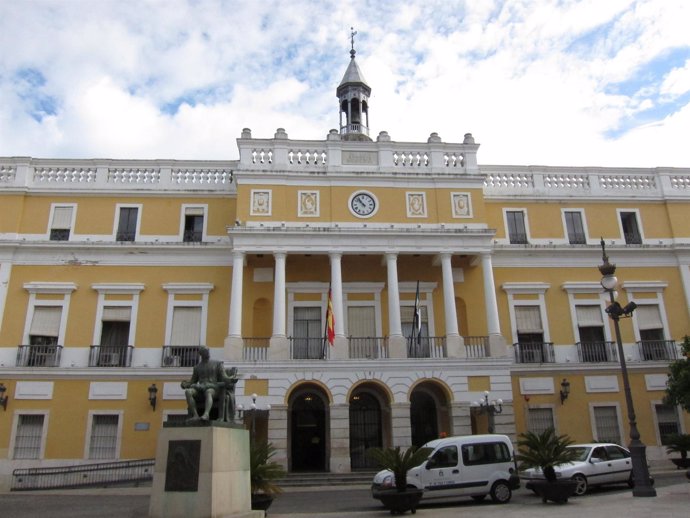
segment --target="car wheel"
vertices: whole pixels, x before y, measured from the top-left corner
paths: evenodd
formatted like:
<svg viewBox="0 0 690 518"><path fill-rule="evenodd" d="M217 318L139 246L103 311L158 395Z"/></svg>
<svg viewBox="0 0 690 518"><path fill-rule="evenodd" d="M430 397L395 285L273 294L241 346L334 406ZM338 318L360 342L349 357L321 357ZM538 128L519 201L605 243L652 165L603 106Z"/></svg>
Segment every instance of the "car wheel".
<svg viewBox="0 0 690 518"><path fill-rule="evenodd" d="M572 480L577 482L577 486L574 493L575 496L582 496L587 492L588 488L588 484L587 480L585 476L581 474L577 474L572 477Z"/></svg>
<svg viewBox="0 0 690 518"><path fill-rule="evenodd" d="M473 495L470 497L474 500L478 502L480 502L484 500L486 496L486 494L481 494L483 495Z"/></svg>
<svg viewBox="0 0 690 518"><path fill-rule="evenodd" d="M503 480L499 480L494 483L491 488L490 493L491 498L493 502L503 504L507 503L510 501L512 494L510 487L507 482Z"/></svg>

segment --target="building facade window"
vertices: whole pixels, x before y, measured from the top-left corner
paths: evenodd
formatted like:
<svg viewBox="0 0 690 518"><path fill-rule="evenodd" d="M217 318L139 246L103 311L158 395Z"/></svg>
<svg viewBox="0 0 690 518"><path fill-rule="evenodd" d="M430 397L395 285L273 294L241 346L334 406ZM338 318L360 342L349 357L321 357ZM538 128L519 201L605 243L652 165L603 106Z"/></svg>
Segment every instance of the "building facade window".
<svg viewBox="0 0 690 518"><path fill-rule="evenodd" d="M323 357L324 351L324 325L322 317L322 310L321 306L295 306L293 316L293 344L292 359L319 359Z"/></svg>
<svg viewBox="0 0 690 518"><path fill-rule="evenodd" d="M69 241L71 230L73 223L73 218L74 206L53 206L49 237L51 241Z"/></svg>
<svg viewBox="0 0 690 518"><path fill-rule="evenodd" d="M88 458L93 460L104 459L113 459L117 458L118 454L119 424L120 418L119 414L92 414L91 427L89 438L88 453Z"/></svg>
<svg viewBox="0 0 690 518"><path fill-rule="evenodd" d="M138 207L120 207L119 210L117 231L116 232L116 241L132 242L136 240L138 221L138 215L139 211Z"/></svg>
<svg viewBox="0 0 690 518"><path fill-rule="evenodd" d="M45 414L18 414L16 429L14 440L13 455L13 459L39 459L42 457L44 429L46 418Z"/></svg>
<svg viewBox="0 0 690 518"><path fill-rule="evenodd" d="M638 221L638 213L635 211L619 211L620 222L622 230L624 241L627 244L642 244L642 237Z"/></svg>
<svg viewBox="0 0 690 518"><path fill-rule="evenodd" d="M553 408L549 407L543 407L539 408L529 407L527 410L527 430L536 434L540 434L550 428L555 428Z"/></svg>
<svg viewBox="0 0 690 518"><path fill-rule="evenodd" d="M528 244L525 216L525 212L521 210L519 211L506 211L505 214L509 240L511 244Z"/></svg>
<svg viewBox="0 0 690 518"><path fill-rule="evenodd" d="M586 236L583 221L583 215L581 211L564 211L563 215L565 222L569 244L586 244Z"/></svg>
<svg viewBox="0 0 690 518"><path fill-rule="evenodd" d="M607 442L620 444L621 440L621 436L618 415L618 410L616 406L594 406L592 410L595 435L594 440L597 442Z"/></svg>
<svg viewBox="0 0 690 518"><path fill-rule="evenodd" d="M576 305L577 326L579 335L578 350L581 362L591 362L591 363L616 361L616 353L612 343L606 340L603 317L600 305Z"/></svg>
<svg viewBox="0 0 690 518"><path fill-rule="evenodd" d="M681 432L680 421L677 409L675 406L660 403L654 405L655 415L657 423L660 444L666 446L669 442L670 436L682 433Z"/></svg>
<svg viewBox="0 0 690 518"><path fill-rule="evenodd" d="M184 207L184 214L183 242L203 242L204 231L205 213L204 207Z"/></svg>

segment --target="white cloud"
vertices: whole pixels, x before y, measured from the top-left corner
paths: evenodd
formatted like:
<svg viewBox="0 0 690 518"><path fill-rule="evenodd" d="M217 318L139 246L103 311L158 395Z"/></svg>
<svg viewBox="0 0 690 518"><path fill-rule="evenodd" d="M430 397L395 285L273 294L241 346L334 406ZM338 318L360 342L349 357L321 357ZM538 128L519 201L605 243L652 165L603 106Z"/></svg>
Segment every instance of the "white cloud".
<svg viewBox="0 0 690 518"><path fill-rule="evenodd" d="M447 0L372 1L196 1L72 0L58 3L39 0L0 3L0 155L136 158L234 158L237 154L234 142L243 127L250 127L255 137L268 138L281 126L295 139L322 139L338 122L336 88L348 63L351 25L359 32L355 39L358 63L373 90L370 115L372 137L386 129L394 140L423 141L435 130L447 141L460 141L470 131L481 144L480 163L690 166L681 140L688 132L688 105L652 123L637 117L649 108L680 97L690 90L690 42L685 25L690 16L690 3L681 0L537 1L518 0L470 2ZM26 109L33 100L16 79L19 70L37 70L46 80L37 93L55 101L55 112L36 121ZM685 66L658 70L656 80L629 90L613 87L631 83L652 61L673 51L687 54ZM641 146L664 151L640 153Z"/></svg>

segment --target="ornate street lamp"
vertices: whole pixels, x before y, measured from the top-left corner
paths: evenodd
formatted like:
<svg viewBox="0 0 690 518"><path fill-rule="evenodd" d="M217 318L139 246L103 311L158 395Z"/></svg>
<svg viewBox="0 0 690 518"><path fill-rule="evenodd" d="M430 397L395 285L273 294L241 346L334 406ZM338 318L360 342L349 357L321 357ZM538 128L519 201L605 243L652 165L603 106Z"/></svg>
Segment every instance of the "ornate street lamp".
<svg viewBox="0 0 690 518"><path fill-rule="evenodd" d="M502 401L501 399L489 401L489 391L484 391L484 400L480 401L476 401L472 403L472 407L476 408L478 414L487 414L488 418L488 429L489 433L494 433L495 427L495 421L494 416L498 414L502 413Z"/></svg>
<svg viewBox="0 0 690 518"><path fill-rule="evenodd" d="M606 254L605 245L602 237L601 242L603 264L598 267L602 275L601 284L605 291L609 293L610 299L610 305L606 308L606 312L614 323L618 355L620 362L629 423L629 430L630 442L628 446L631 454L632 472L634 481L633 496L644 497L651 497L656 496L656 492L651 484L646 457L646 446L640 439L640 434L637 428L636 419L625 358L622 343L619 324L620 318L631 317L634 310L637 306L633 301L623 308L615 299L614 291L618 282L615 276L616 266L610 263Z"/></svg>
<svg viewBox="0 0 690 518"><path fill-rule="evenodd" d="M249 408L245 409L243 405L238 405L237 408L240 418L244 421L250 414L251 418L251 423L250 427L251 433L251 440L254 441L255 439L256 427L256 423L257 413L264 413L268 414L271 408L270 404L267 404L264 409L260 409L256 403L258 395L254 392L251 396L252 402Z"/></svg>

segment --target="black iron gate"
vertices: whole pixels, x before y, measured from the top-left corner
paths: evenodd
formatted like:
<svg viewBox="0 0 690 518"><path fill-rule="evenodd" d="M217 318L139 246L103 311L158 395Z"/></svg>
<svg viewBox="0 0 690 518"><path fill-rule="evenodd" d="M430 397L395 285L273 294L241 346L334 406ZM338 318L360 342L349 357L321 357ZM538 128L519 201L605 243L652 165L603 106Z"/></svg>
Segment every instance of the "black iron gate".
<svg viewBox="0 0 690 518"><path fill-rule="evenodd" d="M350 445L351 469L371 469L377 467L376 463L367 457L366 452L371 447L382 447L382 429L380 404L375 397L367 393L358 393L351 398L349 416L350 424Z"/></svg>

